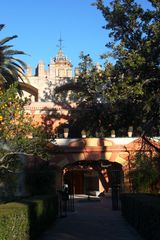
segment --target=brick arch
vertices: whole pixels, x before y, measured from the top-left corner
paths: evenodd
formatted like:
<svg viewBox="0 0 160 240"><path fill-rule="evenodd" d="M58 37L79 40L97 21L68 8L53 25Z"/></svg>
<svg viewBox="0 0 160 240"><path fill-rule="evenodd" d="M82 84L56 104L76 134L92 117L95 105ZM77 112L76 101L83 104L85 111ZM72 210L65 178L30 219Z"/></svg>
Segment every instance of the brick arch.
<svg viewBox="0 0 160 240"><path fill-rule="evenodd" d="M35 100L37 103L38 99L38 89L31 85L27 83L21 82L19 82L19 85L20 89L25 91L29 93L35 97Z"/></svg>

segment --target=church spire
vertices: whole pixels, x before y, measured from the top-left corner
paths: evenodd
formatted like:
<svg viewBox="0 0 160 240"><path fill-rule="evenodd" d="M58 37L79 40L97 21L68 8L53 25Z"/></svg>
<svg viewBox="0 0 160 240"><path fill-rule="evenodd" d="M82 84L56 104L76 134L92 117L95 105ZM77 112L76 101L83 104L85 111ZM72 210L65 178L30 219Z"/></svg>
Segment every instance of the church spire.
<svg viewBox="0 0 160 240"><path fill-rule="evenodd" d="M59 41L59 44L57 46L59 49L57 54L55 58L54 57L54 62L57 64L63 64L72 66L72 65L69 59L67 58L62 50L63 46L62 45L63 39L61 38L61 34L60 37L58 41Z"/></svg>
<svg viewBox="0 0 160 240"><path fill-rule="evenodd" d="M59 50L62 50L63 46L62 47L63 38L62 40L61 35L60 33L60 37L58 41L59 41L59 44L56 46L59 47Z"/></svg>

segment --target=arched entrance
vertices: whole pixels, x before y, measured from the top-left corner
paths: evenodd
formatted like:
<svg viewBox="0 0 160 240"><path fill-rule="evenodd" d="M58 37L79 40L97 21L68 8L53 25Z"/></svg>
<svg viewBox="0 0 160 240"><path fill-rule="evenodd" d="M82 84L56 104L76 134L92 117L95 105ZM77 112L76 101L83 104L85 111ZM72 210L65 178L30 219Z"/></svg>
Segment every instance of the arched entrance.
<svg viewBox="0 0 160 240"><path fill-rule="evenodd" d="M111 187L111 189L115 188L119 190L123 189L122 188L123 180L123 174L122 165L116 162L111 162L107 160L86 160L84 161L76 161L73 163L68 164L64 166L63 171L63 182L68 185L69 191L70 193L79 194L91 194L96 195L100 193L101 192L100 185L100 183L103 187L103 191L104 189L107 193Z"/></svg>
<svg viewBox="0 0 160 240"><path fill-rule="evenodd" d="M99 190L99 180L97 172L93 170L89 169L74 169L67 171L64 175L64 184L67 184L70 192L74 192L74 194L91 194L96 195L96 191L97 193Z"/></svg>

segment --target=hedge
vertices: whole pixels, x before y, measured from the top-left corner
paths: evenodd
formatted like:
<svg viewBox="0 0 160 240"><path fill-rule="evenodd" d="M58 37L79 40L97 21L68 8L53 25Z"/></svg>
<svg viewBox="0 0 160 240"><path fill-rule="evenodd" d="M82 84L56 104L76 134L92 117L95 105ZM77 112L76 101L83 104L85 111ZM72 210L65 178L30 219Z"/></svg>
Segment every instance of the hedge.
<svg viewBox="0 0 160 240"><path fill-rule="evenodd" d="M35 240L48 226L50 224L56 219L58 208L57 196L44 196L42 197L37 197L30 199L25 199L22 201L3 204L0 205L0 240Z"/></svg>
<svg viewBox="0 0 160 240"><path fill-rule="evenodd" d="M122 194L121 197L121 208L122 214L126 219L140 234L144 239L149 240L159 240L160 238L160 196L148 194Z"/></svg>

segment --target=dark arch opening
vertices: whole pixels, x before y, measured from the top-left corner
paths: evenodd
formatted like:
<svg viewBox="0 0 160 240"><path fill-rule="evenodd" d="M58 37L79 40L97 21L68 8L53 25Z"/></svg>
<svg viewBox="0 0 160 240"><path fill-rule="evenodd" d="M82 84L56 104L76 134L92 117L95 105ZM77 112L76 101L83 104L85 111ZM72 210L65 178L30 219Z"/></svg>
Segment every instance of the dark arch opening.
<svg viewBox="0 0 160 240"><path fill-rule="evenodd" d="M84 160L74 162L66 165L63 169L64 173L63 178L65 183L69 185L70 192L86 194L88 190L93 191L97 191L99 190L98 183L99 179L101 183L106 192L108 192L109 188L114 188L116 187L120 189L122 188L123 178L123 174L122 165L116 162L111 162L107 160L103 160L102 159L98 160ZM89 175L90 177L90 184L87 185L87 175L88 177L88 182L89 180Z"/></svg>

